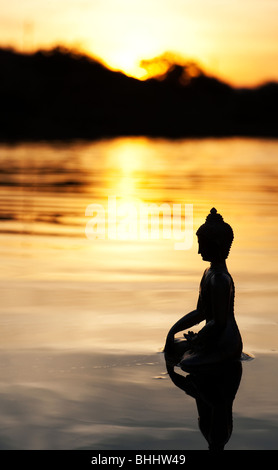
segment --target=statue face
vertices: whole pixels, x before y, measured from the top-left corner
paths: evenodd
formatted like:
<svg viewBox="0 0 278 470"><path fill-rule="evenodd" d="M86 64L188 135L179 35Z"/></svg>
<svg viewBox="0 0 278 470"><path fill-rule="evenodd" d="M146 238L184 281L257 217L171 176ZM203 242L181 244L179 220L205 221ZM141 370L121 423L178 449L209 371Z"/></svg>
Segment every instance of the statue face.
<svg viewBox="0 0 278 470"><path fill-rule="evenodd" d="M206 261L210 261L210 255L207 244L206 244L202 238L198 237L198 246L199 246L198 250L198 254L200 254L203 260Z"/></svg>

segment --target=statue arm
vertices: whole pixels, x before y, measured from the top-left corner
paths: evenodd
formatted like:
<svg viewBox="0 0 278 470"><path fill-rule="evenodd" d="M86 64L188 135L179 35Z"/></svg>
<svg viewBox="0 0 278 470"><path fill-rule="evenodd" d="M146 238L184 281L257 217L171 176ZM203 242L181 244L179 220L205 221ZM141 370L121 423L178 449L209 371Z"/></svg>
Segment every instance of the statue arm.
<svg viewBox="0 0 278 470"><path fill-rule="evenodd" d="M183 330L185 330L199 323L205 319L203 313L197 309L196 309L185 315L174 324L171 328L168 334L172 335L173 336L177 333Z"/></svg>
<svg viewBox="0 0 278 470"><path fill-rule="evenodd" d="M205 317L202 311L200 311L197 306L197 309L190 312L185 315L176 322L171 328L168 333L166 341L166 346L170 347L169 346L174 343L174 338L175 334L183 330L185 330L199 323L204 320L205 320Z"/></svg>

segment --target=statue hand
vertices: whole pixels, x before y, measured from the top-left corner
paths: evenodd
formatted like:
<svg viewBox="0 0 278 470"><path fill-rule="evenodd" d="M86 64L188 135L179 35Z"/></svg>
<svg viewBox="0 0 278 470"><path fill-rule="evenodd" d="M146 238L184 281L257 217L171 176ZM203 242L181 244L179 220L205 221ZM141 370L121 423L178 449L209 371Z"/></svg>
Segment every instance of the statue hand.
<svg viewBox="0 0 278 470"><path fill-rule="evenodd" d="M184 338L187 340L188 350L190 350L194 351L198 345L199 340L198 335L198 334L191 331L188 331L188 332L184 334Z"/></svg>
<svg viewBox="0 0 278 470"><path fill-rule="evenodd" d="M186 333L184 333L185 340L186 338L188 341L192 341L192 340L196 339L197 333L194 333L193 331L189 331Z"/></svg>

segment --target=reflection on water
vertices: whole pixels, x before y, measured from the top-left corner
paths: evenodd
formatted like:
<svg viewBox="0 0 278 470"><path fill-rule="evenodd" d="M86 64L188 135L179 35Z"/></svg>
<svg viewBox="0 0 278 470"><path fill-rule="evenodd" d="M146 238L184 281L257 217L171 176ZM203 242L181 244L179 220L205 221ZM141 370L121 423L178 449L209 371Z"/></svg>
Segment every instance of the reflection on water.
<svg viewBox="0 0 278 470"><path fill-rule="evenodd" d="M234 229L235 237L228 264L236 286L236 316L243 339L245 353L277 352L277 164L278 142L244 139L169 140L140 138L121 138L104 141L47 144L43 142L0 146L0 218L1 290L0 331L2 384L0 390L5 421L0 444L1 448L64 448L105 448L109 445L121 448L123 438L133 449L151 445L157 448L197 448L199 444L194 430L195 418L190 415L184 447L183 421L177 426L176 420L182 400L169 404L169 412L164 405L169 398L169 381L151 381L152 376L161 374L163 368L159 364L149 373L149 359L140 367L141 355L156 356L163 345L170 325L196 302L200 276L206 267L199 256L195 237L192 249L181 251L174 250L173 240L88 240L85 234L87 205L97 202L105 205L109 195L126 202L193 204L194 230L198 228L212 207L216 207ZM268 370L261 365L265 380L265 389L273 392L264 425L270 437L269 416L276 423L277 410L276 391L268 382L276 359L272 359ZM254 407L243 392L240 403L241 426L246 437L253 421L260 430L261 420L253 418ZM107 367L116 364L110 375L90 366L100 356ZM265 417L264 398L258 392L256 412ZM250 367L249 389L257 391L257 376ZM201 394L206 392L205 380L190 383ZM136 370L122 365L132 356L136 358ZM36 398L36 411L29 413L29 395ZM57 357L63 357L64 363L58 367ZM89 359L79 362L79 353ZM78 368L72 359L76 353Z"/></svg>
<svg viewBox="0 0 278 470"><path fill-rule="evenodd" d="M218 366L208 368L205 372L200 372L196 371L184 376L176 372L173 365L166 364L169 375L173 383L187 394L195 399L198 412L198 421L200 430L207 442L209 450L223 450L231 436L233 428L233 420L232 409L234 400L241 381L242 369L242 365L240 361L236 361L229 364Z"/></svg>
<svg viewBox="0 0 278 470"><path fill-rule="evenodd" d="M163 204L193 204L193 230L197 230L213 205L234 228L235 238L228 264L236 285L236 312L240 321L240 329L249 331L250 320L256 324L262 338L267 334L273 334L273 341L268 337L267 344L274 344L277 329L269 327L276 313L273 300L277 295L277 157L278 141L251 139L237 139L171 140L140 138L135 137L90 142L60 143L27 143L10 146L2 144L0 148L1 173L0 178L0 226L2 269L0 275L2 279L57 282L72 281L105 282L111 289L111 283L119 282L121 290L130 289L131 282L141 282L140 288L149 290L152 282L161 287L179 290L182 299L184 289L189 289L187 297L180 301L178 295L167 294L173 315L187 302L195 301L196 287L204 266L197 253L196 237L191 249L182 252L175 250L172 239L94 240L86 239L85 229L90 217L86 216L86 208L93 203L107 204L108 196L129 203L137 202ZM72 289L63 284L59 287L54 288L61 291L60 309L68 308L67 298L71 297L71 306L74 306ZM17 286L21 294L23 304L28 289L21 284ZM85 294L78 297L76 308L87 300ZM253 348L256 344L256 337L250 337ZM14 304L15 299L8 296L7 302ZM262 322L261 311L265 314Z"/></svg>
<svg viewBox="0 0 278 470"><path fill-rule="evenodd" d="M66 234L84 235L85 207L92 202L105 200L111 195L126 201L134 200L172 203L185 202L194 204L196 225L202 219L208 208L214 205L241 229L247 218L249 223L256 224L261 236L265 235L274 218L277 198L277 168L276 163L277 145L276 141L233 139L193 141L172 141L141 138L124 138L90 143L56 144L25 144L13 146L0 146L1 174L1 207L2 231L17 232L21 229L31 233L50 233L64 235L64 230L59 225L68 227ZM264 224L260 224L260 217L264 217Z"/></svg>

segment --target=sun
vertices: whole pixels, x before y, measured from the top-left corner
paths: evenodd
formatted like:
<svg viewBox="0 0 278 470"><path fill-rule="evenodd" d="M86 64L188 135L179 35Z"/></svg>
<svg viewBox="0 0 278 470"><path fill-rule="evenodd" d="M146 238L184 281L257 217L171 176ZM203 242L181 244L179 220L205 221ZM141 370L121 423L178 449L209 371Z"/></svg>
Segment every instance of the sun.
<svg viewBox="0 0 278 470"><path fill-rule="evenodd" d="M129 76L140 79L148 78L149 75L144 67L140 65L143 60L150 60L164 53L164 48L158 40L147 35L145 37L134 34L129 35L126 40L119 43L111 44L111 42L101 44L100 50L88 41L87 41L84 52L91 56L93 51L96 52L97 57L101 57L101 61L110 69L122 72Z"/></svg>
<svg viewBox="0 0 278 470"><path fill-rule="evenodd" d="M109 62L109 68L114 70L118 70L126 74L126 75L134 77L140 79L145 78L146 74L146 70L140 67L141 57L134 55L134 51L126 50L124 51L122 50L115 53Z"/></svg>

